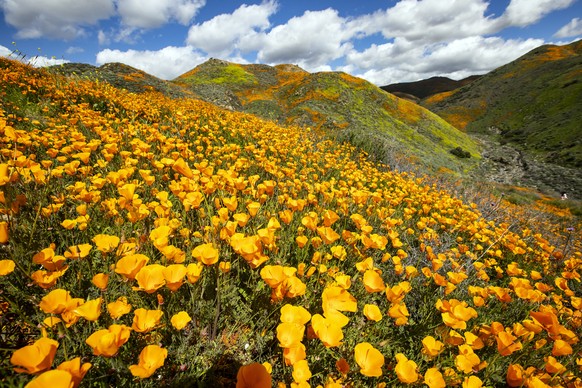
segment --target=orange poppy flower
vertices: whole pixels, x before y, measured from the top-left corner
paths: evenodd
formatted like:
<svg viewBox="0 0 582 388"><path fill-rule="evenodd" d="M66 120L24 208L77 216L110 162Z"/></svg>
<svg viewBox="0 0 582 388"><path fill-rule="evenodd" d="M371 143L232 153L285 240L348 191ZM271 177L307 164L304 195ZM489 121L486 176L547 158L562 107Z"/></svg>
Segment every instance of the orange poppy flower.
<svg viewBox="0 0 582 388"><path fill-rule="evenodd" d="M55 369L43 373L38 376L25 386L25 388L34 388L57 387L67 387L67 388L75 386L74 383L73 377L69 371Z"/></svg>
<svg viewBox="0 0 582 388"><path fill-rule="evenodd" d="M156 291L160 288L165 285L166 281L164 275L165 266L158 264L150 264L152 265L147 265L140 269L140 271L136 274L135 278L138 283L138 287L132 288L135 290L140 290L144 291L148 293L152 293Z"/></svg>
<svg viewBox="0 0 582 388"><path fill-rule="evenodd" d="M430 388L442 388L446 387L446 384L442 374L438 369L433 367L434 368L430 368L425 372L424 377L424 383Z"/></svg>
<svg viewBox="0 0 582 388"><path fill-rule="evenodd" d="M295 323L303 325L307 323L311 319L311 315L304 307L300 306L294 306L289 304L285 304L281 309L281 315L280 320L284 323Z"/></svg>
<svg viewBox="0 0 582 388"><path fill-rule="evenodd" d="M384 291L386 287L383 280L378 272L370 269L365 271L363 278L363 281L365 288L368 293L373 293L380 292Z"/></svg>
<svg viewBox="0 0 582 388"><path fill-rule="evenodd" d="M292 375L295 382L300 383L307 382L312 376L309 366L306 360L300 360L293 364L293 368Z"/></svg>
<svg viewBox="0 0 582 388"><path fill-rule="evenodd" d="M317 336L327 348L332 347L340 346L341 342L344 337L341 327L332 319L325 318L319 314L315 314L311 319L311 323L314 331Z"/></svg>
<svg viewBox="0 0 582 388"><path fill-rule="evenodd" d="M405 325L408 321L409 312L408 311L405 303L402 302L397 304L392 304L389 309L388 314L391 318L395 319L395 325L400 326Z"/></svg>
<svg viewBox="0 0 582 388"><path fill-rule="evenodd" d="M277 338L279 341L281 347L286 348L291 348L296 346L300 343L302 338L303 338L305 327L306 326L294 323L280 323L277 327L276 331L277 333Z"/></svg>
<svg viewBox="0 0 582 388"><path fill-rule="evenodd" d="M157 345L148 345L140 352L138 364L129 366L130 371L132 375L141 378L147 378L154 374L155 371L163 365L167 356L167 350Z"/></svg>
<svg viewBox="0 0 582 388"><path fill-rule="evenodd" d="M48 294L44 296L39 304L42 311L48 314L60 314L69 308L72 301L69 291L62 289L55 289Z"/></svg>
<svg viewBox="0 0 582 388"><path fill-rule="evenodd" d="M322 296L322 304L324 313L329 310L357 312L357 300L346 290L338 286L329 286L324 289Z"/></svg>
<svg viewBox="0 0 582 388"><path fill-rule="evenodd" d="M99 273L95 275L94 275L92 279L92 283L98 288L101 290L105 290L107 287L108 282L109 278L109 275L103 273Z"/></svg>
<svg viewBox="0 0 582 388"><path fill-rule="evenodd" d="M518 364L510 364L508 368L506 377L506 381L509 387L519 387L523 386L526 378L524 369Z"/></svg>
<svg viewBox="0 0 582 388"><path fill-rule="evenodd" d="M181 286L187 273L187 267L182 264L173 264L168 266L163 269L163 274L166 284L169 289L174 292L178 290ZM139 275L139 272L136 277L136 279Z"/></svg>
<svg viewBox="0 0 582 388"><path fill-rule="evenodd" d="M192 179L194 178L194 174L193 172L187 163L183 158L180 158L174 162L172 166L172 169L187 178Z"/></svg>
<svg viewBox="0 0 582 388"><path fill-rule="evenodd" d="M52 247L43 249L41 252L36 253L33 257L33 263L42 265L45 268L50 271L57 271L63 268L67 259L63 256L56 256L54 251Z"/></svg>
<svg viewBox="0 0 582 388"><path fill-rule="evenodd" d="M419 377L418 373L416 372L417 366L415 362L407 359L405 355L401 353L395 355L397 362L395 369L398 378L401 382L409 384L417 381Z"/></svg>
<svg viewBox="0 0 582 388"><path fill-rule="evenodd" d="M558 357L556 356L560 356L569 355L573 353L573 350L571 346L565 341L560 339L555 341L552 350L552 355Z"/></svg>
<svg viewBox="0 0 582 388"><path fill-rule="evenodd" d="M251 363L251 364L242 366L238 369L236 388L271 388L272 384L271 380L271 376L265 367L265 366L259 363Z"/></svg>
<svg viewBox="0 0 582 388"><path fill-rule="evenodd" d="M108 357L113 357L118 351L121 346L127 342L130 336L131 329L124 325L119 325L113 324L107 329L99 330L88 337L85 342L92 348L94 355Z"/></svg>
<svg viewBox="0 0 582 388"><path fill-rule="evenodd" d="M86 363L81 364L81 358L77 357L73 359L62 363L55 369L64 371L69 372L72 376L74 387L78 387L86 374L90 368L91 368L92 364ZM50 385L53 386L58 386L56 385Z"/></svg>
<svg viewBox="0 0 582 388"><path fill-rule="evenodd" d="M317 232L320 237L325 244L331 244L338 240L341 236L330 227L317 227Z"/></svg>
<svg viewBox="0 0 582 388"><path fill-rule="evenodd" d="M15 268L15 262L11 260L8 259L4 260L0 260L0 276L5 276L13 272Z"/></svg>
<svg viewBox="0 0 582 388"><path fill-rule="evenodd" d="M8 223L5 221L1 221L0 224L0 244L6 244L9 240L9 232Z"/></svg>
<svg viewBox="0 0 582 388"><path fill-rule="evenodd" d="M455 365L458 370L463 372L467 374L472 372L474 367L476 367L481 362L478 356L473 352L472 348L468 345L459 345L459 354L455 358Z"/></svg>
<svg viewBox="0 0 582 388"><path fill-rule="evenodd" d="M384 364L384 357L381 352L376 349L369 343L365 342L356 345L354 349L355 357L356 362L360 368L360 373L365 376L370 377L378 377L382 375L382 367Z"/></svg>
<svg viewBox="0 0 582 388"><path fill-rule="evenodd" d="M126 256L125 256L118 260L115 266L115 272L123 276L128 279L135 279L136 274L144 267L149 260L149 258L142 254L131 254Z"/></svg>
<svg viewBox="0 0 582 388"><path fill-rule="evenodd" d="M186 268L186 275L188 282L192 284L196 283L199 279L204 266L203 264L198 262L199 263L193 263L189 264Z"/></svg>
<svg viewBox="0 0 582 388"><path fill-rule="evenodd" d="M178 312L180 313L174 314L171 318L171 322L172 326L178 330L181 330L186 327L186 326L192 319L187 312L183 311Z"/></svg>
<svg viewBox="0 0 582 388"><path fill-rule="evenodd" d="M374 304L366 304L363 309L363 312L367 319L377 322L383 319L383 315L378 306Z"/></svg>
<svg viewBox="0 0 582 388"><path fill-rule="evenodd" d="M117 319L131 311L132 305L127 303L127 298L124 296L118 298L115 302L112 302L107 305L107 309L110 315L113 319Z"/></svg>
<svg viewBox="0 0 582 388"><path fill-rule="evenodd" d="M59 345L57 341L44 337L42 337L34 342L34 344L15 350L10 359L11 364L15 366L14 370L19 373L35 374L50 369L51 366L56 354L57 349Z"/></svg>
<svg viewBox="0 0 582 388"><path fill-rule="evenodd" d="M79 244L81 245L76 245L68 247L67 252L66 250L64 254L65 258L74 259L81 259L87 256L90 252L92 248L92 245L88 244Z"/></svg>
<svg viewBox="0 0 582 388"><path fill-rule="evenodd" d="M161 318L164 312L160 310L147 310L143 308L139 308L134 311L134 316L132 325L132 329L137 332L146 333L156 328L159 324Z"/></svg>
<svg viewBox="0 0 582 388"><path fill-rule="evenodd" d="M444 344L440 341L436 340L435 338L431 336L427 336L422 340L423 346L422 353L427 355L431 357L434 357L438 355L444 348Z"/></svg>
<svg viewBox="0 0 582 388"><path fill-rule="evenodd" d="M289 348L284 348L283 353L284 360L286 365L294 365L298 361L302 360L306 358L306 349L304 345L300 342L293 347Z"/></svg>
<svg viewBox="0 0 582 388"><path fill-rule="evenodd" d="M100 317L101 311L102 298L96 298L98 299L88 301L74 309L73 313L79 316L84 318L88 321L95 321Z"/></svg>
<svg viewBox="0 0 582 388"><path fill-rule="evenodd" d="M506 331L500 331L496 336L497 348L499 353L503 356L507 356L513 353L518 350L522 350L522 344L510 333Z"/></svg>
<svg viewBox="0 0 582 388"><path fill-rule="evenodd" d="M120 237L104 234L99 234L94 236L92 240L95 244L98 250L104 253L108 253L114 250L119 245L120 241Z"/></svg>

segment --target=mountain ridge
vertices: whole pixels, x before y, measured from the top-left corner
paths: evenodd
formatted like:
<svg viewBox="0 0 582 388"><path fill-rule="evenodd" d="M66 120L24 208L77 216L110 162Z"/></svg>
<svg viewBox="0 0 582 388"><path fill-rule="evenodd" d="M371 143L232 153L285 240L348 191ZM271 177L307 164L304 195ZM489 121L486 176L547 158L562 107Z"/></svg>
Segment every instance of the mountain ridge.
<svg viewBox="0 0 582 388"><path fill-rule="evenodd" d="M547 191L577 193L582 192L582 128L579 124L582 120L582 40L563 46L547 45L538 47L516 60L498 68L461 88L431 96L422 100L421 104L442 117L456 127L489 144L487 148L495 154L491 159L503 160L504 156L498 152L501 146L506 146L520 154L525 163L525 168L520 168L521 181Z"/></svg>

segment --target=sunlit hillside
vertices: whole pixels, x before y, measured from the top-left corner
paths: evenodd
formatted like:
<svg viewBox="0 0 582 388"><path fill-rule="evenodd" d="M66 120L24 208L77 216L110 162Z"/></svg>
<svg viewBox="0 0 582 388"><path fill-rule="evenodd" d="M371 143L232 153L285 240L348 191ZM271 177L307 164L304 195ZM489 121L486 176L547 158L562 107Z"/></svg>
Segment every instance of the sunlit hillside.
<svg viewBox="0 0 582 388"><path fill-rule="evenodd" d="M553 206L536 213L449 183L445 189L425 178L390 170L351 145L334 142L315 129L278 125L255 116L226 110L196 99L172 99L152 90L137 94L100 82L65 77L0 58L0 215L0 385L10 387L130 386L219 387L340 387L445 386L576 387L582 385L582 346L579 335L582 324L581 245L580 226L566 209L552 219Z"/></svg>
<svg viewBox="0 0 582 388"><path fill-rule="evenodd" d="M445 169L456 174L465 176L476 168L480 160L480 147L468 136L425 108L385 92L367 81L341 72L327 72L309 73L294 65L244 65L211 59L176 79L174 83L192 91L206 101L234 110L249 112L285 125L308 126L338 142L348 141L381 162L396 167L414 164L433 171ZM455 155L450 151L459 148L465 153Z"/></svg>

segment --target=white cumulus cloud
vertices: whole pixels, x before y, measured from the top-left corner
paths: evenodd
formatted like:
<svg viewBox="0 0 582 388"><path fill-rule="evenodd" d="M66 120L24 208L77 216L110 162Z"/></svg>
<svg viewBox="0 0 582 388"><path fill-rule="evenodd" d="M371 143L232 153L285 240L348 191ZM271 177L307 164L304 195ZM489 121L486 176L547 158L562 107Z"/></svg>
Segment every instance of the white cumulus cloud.
<svg viewBox="0 0 582 388"><path fill-rule="evenodd" d="M133 27L150 29L159 27L171 21L176 21L184 25L188 24L205 4L206 0L117 0L117 6L120 17L121 16L123 24Z"/></svg>
<svg viewBox="0 0 582 388"><path fill-rule="evenodd" d="M511 0L503 16L507 24L507 25L523 27L534 23L540 20L544 16L553 11L566 8L572 4L575 0Z"/></svg>
<svg viewBox="0 0 582 388"><path fill-rule="evenodd" d="M115 14L114 0L93 0L89 1L69 0L2 0L0 6L4 13L6 23L18 29L17 38L29 39L34 38L52 38L69 40L86 35L85 26L96 25L99 20L107 19Z"/></svg>
<svg viewBox="0 0 582 388"><path fill-rule="evenodd" d="M264 63L294 63L312 71L329 69L329 62L344 56L352 46L349 40L355 32L347 28L346 19L339 16L336 10L330 8L320 11L307 11L301 16L292 18L285 24L274 27L269 32L263 33L260 37L262 43L257 55L258 61Z"/></svg>
<svg viewBox="0 0 582 388"><path fill-rule="evenodd" d="M563 38L572 37L576 37L582 35L582 20L579 18L574 18L567 24L558 30L554 35L556 37Z"/></svg>
<svg viewBox="0 0 582 388"><path fill-rule="evenodd" d="M112 62L120 62L144 71L150 74L166 80L175 78L205 61L207 58L191 47L179 47L169 46L156 51L144 50L129 50L125 51L106 49L99 52L96 58L96 63L99 65Z"/></svg>
<svg viewBox="0 0 582 388"><path fill-rule="evenodd" d="M238 49L241 49L240 44L241 39L246 38L247 45L249 43L248 35L257 36L257 32L264 30L270 26L269 17L277 11L278 6L275 1L270 1L255 5L243 5L230 14L221 14L200 24L196 24L190 27L186 43L211 55L218 56L228 56ZM248 50L248 47L243 47L242 50Z"/></svg>
<svg viewBox="0 0 582 388"><path fill-rule="evenodd" d="M386 85L391 83L415 81L436 76L445 76L455 79L461 79L473 74L483 74L514 60L545 42L536 39L520 40L506 40L496 37L483 37L477 36L460 39L450 42L423 46L422 50L403 50L407 45L398 42L369 48L361 53L353 52L348 56L348 65L347 69L378 85ZM390 55L399 49L404 53L400 55Z"/></svg>

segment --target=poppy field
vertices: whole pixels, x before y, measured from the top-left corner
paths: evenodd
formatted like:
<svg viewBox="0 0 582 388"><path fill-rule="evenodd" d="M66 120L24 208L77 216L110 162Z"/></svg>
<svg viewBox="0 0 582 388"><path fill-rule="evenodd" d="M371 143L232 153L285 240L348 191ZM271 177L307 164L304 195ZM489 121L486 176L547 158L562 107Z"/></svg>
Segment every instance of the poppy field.
<svg viewBox="0 0 582 388"><path fill-rule="evenodd" d="M61 76L1 58L0 133L0 385L14 387L140 386L333 387L451 386L582 387L582 305L580 224L547 224L547 220L522 218L520 211L499 218L413 173L400 173L373 162L349 144L339 144L308 128L282 127L251 115L227 111L194 99L171 99L153 91L136 94L85 79Z"/></svg>

